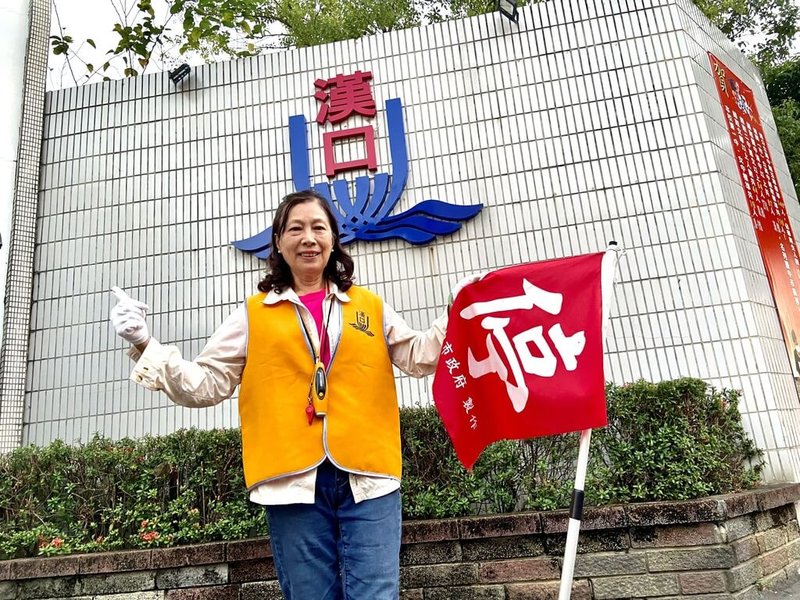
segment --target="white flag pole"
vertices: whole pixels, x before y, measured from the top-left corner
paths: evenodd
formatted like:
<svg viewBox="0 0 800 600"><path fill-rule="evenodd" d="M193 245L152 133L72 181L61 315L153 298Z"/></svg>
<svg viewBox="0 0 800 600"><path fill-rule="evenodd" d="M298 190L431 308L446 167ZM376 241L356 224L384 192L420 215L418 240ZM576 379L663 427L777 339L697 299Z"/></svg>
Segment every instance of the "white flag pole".
<svg viewBox="0 0 800 600"><path fill-rule="evenodd" d="M581 432L577 467L565 548L559 594L559 600L569 600L571 591L574 569L583 506L585 477L588 463L588 455L591 437L591 429L586 429Z"/></svg>
<svg viewBox="0 0 800 600"><path fill-rule="evenodd" d="M588 456L592 429L586 429L581 432L580 438L578 459L563 561L558 600L570 600L571 592L584 499L584 491L585 479L588 463ZM603 339L605 339L605 333L608 321L613 284L619 250L615 241L610 241L602 261L601 274L602 318Z"/></svg>

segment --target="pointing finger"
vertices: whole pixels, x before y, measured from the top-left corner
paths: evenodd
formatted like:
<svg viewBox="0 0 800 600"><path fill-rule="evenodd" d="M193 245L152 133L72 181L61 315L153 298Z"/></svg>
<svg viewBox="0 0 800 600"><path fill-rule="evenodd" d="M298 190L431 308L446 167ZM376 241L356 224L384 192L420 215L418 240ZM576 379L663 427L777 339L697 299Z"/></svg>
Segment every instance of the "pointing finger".
<svg viewBox="0 0 800 600"><path fill-rule="evenodd" d="M150 307L145 303L132 298L123 290L117 286L113 286L111 290L120 305L132 307L146 313L146 312L150 311Z"/></svg>
<svg viewBox="0 0 800 600"><path fill-rule="evenodd" d="M118 301L121 301L130 299L130 296L119 287L118 286L114 286L110 288L112 292Z"/></svg>

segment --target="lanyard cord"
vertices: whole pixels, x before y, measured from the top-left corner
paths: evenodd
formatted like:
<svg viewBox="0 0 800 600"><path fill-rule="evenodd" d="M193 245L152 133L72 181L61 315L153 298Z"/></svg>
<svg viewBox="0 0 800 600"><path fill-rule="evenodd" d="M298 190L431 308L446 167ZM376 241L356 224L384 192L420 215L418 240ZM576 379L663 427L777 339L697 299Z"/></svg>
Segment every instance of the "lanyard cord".
<svg viewBox="0 0 800 600"><path fill-rule="evenodd" d="M311 383L310 382L305 413L310 427L313 423L315 416L323 416L326 410L322 409L322 413L317 413L312 396L317 398L321 402L325 399L327 387L327 379L325 371L325 367L321 360L322 349L326 337L334 300L330 298L329 310L320 334L319 355L314 347L310 334L304 320L301 315L300 321L306 336L312 348L313 354L314 366Z"/></svg>
<svg viewBox="0 0 800 600"><path fill-rule="evenodd" d="M327 332L334 302L332 298L329 302L329 307L327 315L320 334L319 352L314 348L311 336L303 318L301 316L300 321L309 342L312 348L314 363L321 362L322 349L327 337Z"/></svg>

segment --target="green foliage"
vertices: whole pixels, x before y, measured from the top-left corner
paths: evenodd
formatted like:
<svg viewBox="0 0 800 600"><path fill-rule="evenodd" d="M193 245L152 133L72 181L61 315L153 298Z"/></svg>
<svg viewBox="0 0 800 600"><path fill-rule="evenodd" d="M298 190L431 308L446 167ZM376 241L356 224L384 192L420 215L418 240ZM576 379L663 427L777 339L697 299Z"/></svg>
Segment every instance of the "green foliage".
<svg viewBox="0 0 800 600"><path fill-rule="evenodd" d="M796 195L800 200L800 101L792 99L788 99L772 108L773 115L789 169L795 188Z"/></svg>
<svg viewBox="0 0 800 600"><path fill-rule="evenodd" d="M270 24L277 21L274 2L261 0L175 0L170 3L170 16L178 16L180 25L173 30L170 39L178 44L180 54L195 52L208 60L216 56L240 57L255 54L255 47L249 49L253 42L259 40L266 32Z"/></svg>
<svg viewBox="0 0 800 600"><path fill-rule="evenodd" d="M728 38L737 43L749 54L751 59L759 66L773 110L778 133L782 143L798 197L800 198L800 156L797 149L797 142L800 135L800 123L797 110L800 91L800 58L790 56L793 41L799 29L800 9L794 0L694 0L694 2L714 24L718 26Z"/></svg>
<svg viewBox="0 0 800 600"><path fill-rule="evenodd" d="M800 102L800 57L795 57L775 65L766 65L762 67L761 72L763 82L765 86L770 103L773 107L777 106L788 100L792 100Z"/></svg>
<svg viewBox="0 0 800 600"><path fill-rule="evenodd" d="M796 195L800 199L800 57L794 57L776 65L762 65L762 77L772 109L777 131L781 141L791 176L795 186Z"/></svg>
<svg viewBox="0 0 800 600"><path fill-rule="evenodd" d="M256 54L267 49L308 46L361 37L366 35L481 14L496 10L496 0L165 0L165 10L157 12L151 0L109 0L121 22L108 25L119 37L113 48L107 50L101 61L87 59L88 46L96 50L96 44L91 37L79 43L66 33L67 27L61 24L55 0L54 13L59 34L51 36L52 53L83 64L86 74L79 79L69 64L75 84L82 83L109 71L117 62L123 62L123 76L135 76L146 70L154 59L161 62L176 61L186 53L196 54L208 61ZM788 58L792 40L798 29L798 8L792 0L695 0L695 4L733 41L759 40L749 46L755 59L762 67L777 64ZM543 0L519 0L521 6Z"/></svg>
<svg viewBox="0 0 800 600"><path fill-rule="evenodd" d="M274 0L166 0L158 5L160 10L156 11L151 0L109 0L120 21L107 26L116 34L116 42L102 54L96 54L97 47L94 40L77 41L65 33L68 28L60 23L57 0L54 4L54 13L59 34L50 37L53 55L65 55L76 85L101 76L105 78L116 69L124 77L136 76L144 72L154 60L164 66L167 61L179 61L185 53L193 53L207 60L246 56L257 53L256 42L262 47L276 47L269 41L268 26L277 23ZM86 74L79 78L73 71L71 61L83 64ZM93 62L92 57L102 59Z"/></svg>
<svg viewBox="0 0 800 600"><path fill-rule="evenodd" d="M515 442L500 442L485 451L470 474L462 467L454 454L450 440L434 408L414 408L401 410L403 465L403 507L405 516L413 518L451 517L472 514L508 512L516 509L520 475L519 453Z"/></svg>
<svg viewBox="0 0 800 600"><path fill-rule="evenodd" d="M698 379L683 379L654 384L641 381L624 386L607 386L609 427L594 431L586 487L587 502L595 504L657 500L679 500L749 488L757 483L762 466L760 452L744 432L737 406L739 392L728 390L717 391ZM436 517L503 512L521 508L547 510L569 506L573 485L579 435L573 434L494 444L484 452L470 475L458 464L445 431L433 408L403 410L404 512L409 517Z"/></svg>
<svg viewBox="0 0 800 600"><path fill-rule="evenodd" d="M70 36L60 36L52 35L50 37L53 55L59 55L66 54L70 49L70 45L73 41Z"/></svg>
<svg viewBox="0 0 800 600"><path fill-rule="evenodd" d="M798 30L798 16L800 11L793 0L693 0L698 7L728 38L744 47L758 64L763 65L775 64L784 60L789 56L793 39Z"/></svg>
<svg viewBox="0 0 800 600"><path fill-rule="evenodd" d="M303 47L356 38L375 33L409 27L418 24L412 0L279 0L275 4L275 18L285 26L286 32L280 40L284 47Z"/></svg>
<svg viewBox="0 0 800 600"><path fill-rule="evenodd" d="M521 493L524 499L524 508L539 510L551 510L569 506L574 484L576 461L578 453L579 434L566 434L526 440L519 442L522 455L523 485Z"/></svg>
<svg viewBox="0 0 800 600"><path fill-rule="evenodd" d="M449 0L447 3L440 0L422 0L415 3L417 12L423 22L440 22L445 20L472 17L481 14L497 10L497 4L495 0ZM524 1L518 2L519 7L524 6L530 2ZM540 2L544 0L533 0L534 3Z"/></svg>
<svg viewBox="0 0 800 600"><path fill-rule="evenodd" d="M169 436L112 442L98 436L82 447L70 447L57 440L45 448L25 447L0 457L0 558L126 548L139 548L238 538L265 534L266 526L261 511L247 500L242 476L240 435L237 430L214 431L184 430Z"/></svg>
<svg viewBox="0 0 800 600"><path fill-rule="evenodd" d="M165 0L166 10L158 15L151 0L109 0L121 20L109 27L117 34L116 44L97 60L87 59L88 46L96 50L94 39L86 39L85 44L76 42L61 25L55 0L54 11L59 34L50 37L53 55L65 56L75 84L107 77L116 68L122 76L135 76L144 72L153 62L182 61L185 54L195 54L208 61L256 54L267 49L311 46L456 18L468 17L496 10L496 0ZM693 0L702 12L732 40L740 44L760 66L775 113L775 117L794 181L799 183L800 163L795 148L798 135L797 104L782 104L787 99L797 100L800 80L798 58L789 59L792 41L797 32L800 10L794 0ZM85 74L79 77L72 68L72 62L82 63Z"/></svg>
<svg viewBox="0 0 800 600"><path fill-rule="evenodd" d="M757 483L762 466L761 453L743 431L738 406L739 393L731 390L715 390L700 380L686 378L657 384L641 381L623 386L609 385L607 389L609 425L595 433L593 463L587 477L587 497L595 503L648 501L662 499L682 500L751 487Z"/></svg>
<svg viewBox="0 0 800 600"><path fill-rule="evenodd" d="M417 26L428 23L472 16L496 10L496 0L279 0L275 0L273 11L276 19L287 31L281 38L281 44L286 47L303 47L362 37L366 35ZM518 6L524 6L529 1L521 0Z"/></svg>
<svg viewBox="0 0 800 600"><path fill-rule="evenodd" d="M51 37L52 53L82 64L86 72L80 79L73 73L76 84L83 83L110 71L121 61L120 75L135 76L144 72L153 61L179 61L186 53L197 55L208 61L253 55L269 49L310 46L338 41L450 19L471 16L495 10L495 0L165 0L166 9L160 13L153 9L152 0L109 0L121 21L108 26L118 36L114 47L106 51L101 62L89 57L96 45L92 38L79 43L65 33L67 27L60 24L56 0L53 8L60 34ZM520 7L529 0L520 0ZM99 69L94 66L103 63Z"/></svg>
<svg viewBox="0 0 800 600"><path fill-rule="evenodd" d="M44 448L25 447L0 457L0 559L129 548L141 548L250 537L267 534L262 508L248 502L242 475L240 434L238 430L184 430L168 436L114 442L97 436L85 445L73 447L57 441ZM685 499L751 487L758 482L761 455L743 431L737 407L738 392L714 390L699 380L684 379L656 384L642 382L608 388L609 428L594 431L586 490L589 503ZM578 436L573 434L531 440L498 442L486 450L470 473L457 462L449 439L433 407L401 410L404 467L403 510L408 518L446 517L507 512L524 508L548 510L568 506L573 485Z"/></svg>

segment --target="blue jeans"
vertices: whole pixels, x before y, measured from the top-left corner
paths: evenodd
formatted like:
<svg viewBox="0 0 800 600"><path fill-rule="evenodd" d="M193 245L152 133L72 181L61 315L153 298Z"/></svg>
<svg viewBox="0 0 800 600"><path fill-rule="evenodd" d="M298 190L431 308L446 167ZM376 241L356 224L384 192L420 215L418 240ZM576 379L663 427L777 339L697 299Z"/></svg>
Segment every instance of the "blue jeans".
<svg viewBox="0 0 800 600"><path fill-rule="evenodd" d="M267 507L272 549L278 578L286 600L397 600L399 596L399 559L401 532L401 507L399 491L355 504L350 487L348 474L338 469L327 460L318 468L314 504L297 504Z"/></svg>

